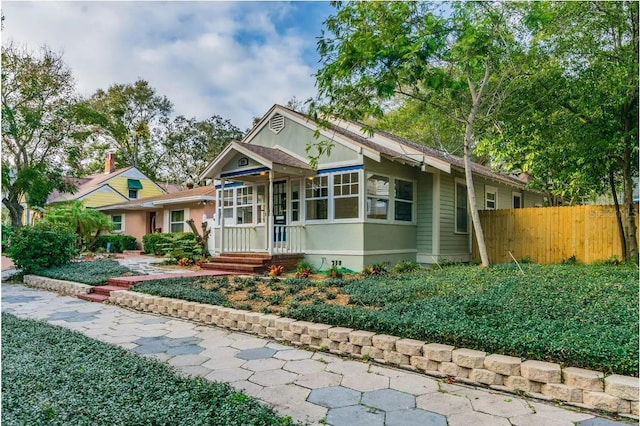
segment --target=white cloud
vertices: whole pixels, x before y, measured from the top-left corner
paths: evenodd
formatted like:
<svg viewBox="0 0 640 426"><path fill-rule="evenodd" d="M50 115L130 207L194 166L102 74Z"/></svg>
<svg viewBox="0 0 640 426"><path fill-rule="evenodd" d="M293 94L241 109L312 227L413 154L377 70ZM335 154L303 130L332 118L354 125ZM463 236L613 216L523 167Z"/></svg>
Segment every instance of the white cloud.
<svg viewBox="0 0 640 426"><path fill-rule="evenodd" d="M303 100L314 93L314 64L305 63L304 58L315 49L315 38L320 28L309 28L308 22L284 27L283 22L296 22L296 14L304 14L310 3L235 2L5 2L3 4L4 21L3 43L10 41L27 44L33 51L45 44L55 50L64 52L64 58L76 78L78 91L85 96L116 83L131 83L140 78L147 80L159 93L168 97L174 104L174 113L203 119L216 113L228 119L242 129L249 128L254 116L261 116L274 103L285 103L294 96Z"/></svg>

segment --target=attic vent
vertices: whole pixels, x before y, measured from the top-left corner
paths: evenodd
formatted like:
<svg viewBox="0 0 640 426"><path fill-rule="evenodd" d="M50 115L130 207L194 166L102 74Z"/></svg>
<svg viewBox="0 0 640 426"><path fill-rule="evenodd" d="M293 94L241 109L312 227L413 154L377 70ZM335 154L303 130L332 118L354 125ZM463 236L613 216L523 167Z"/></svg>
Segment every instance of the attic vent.
<svg viewBox="0 0 640 426"><path fill-rule="evenodd" d="M278 133L284 128L285 124L284 116L283 116L279 114L275 114L269 121L269 129L275 133L277 134Z"/></svg>

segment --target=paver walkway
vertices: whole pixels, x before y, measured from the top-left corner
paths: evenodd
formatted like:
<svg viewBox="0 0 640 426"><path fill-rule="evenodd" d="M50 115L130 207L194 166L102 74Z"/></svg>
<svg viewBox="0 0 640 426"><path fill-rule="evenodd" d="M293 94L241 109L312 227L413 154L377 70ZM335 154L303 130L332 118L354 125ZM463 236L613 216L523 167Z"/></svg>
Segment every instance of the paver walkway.
<svg viewBox="0 0 640 426"><path fill-rule="evenodd" d="M279 413L305 423L353 426L395 425L492 426L562 425L601 426L626 424L542 403L482 389L443 383L423 375L345 359L328 354L298 349L253 336L187 321L137 312L110 305L91 303L45 291L27 288L21 285L2 283L2 310L24 318L38 319L74 330L99 340L120 346L142 355L168 362L184 374L199 375L211 380L229 382L235 387L274 406Z"/></svg>

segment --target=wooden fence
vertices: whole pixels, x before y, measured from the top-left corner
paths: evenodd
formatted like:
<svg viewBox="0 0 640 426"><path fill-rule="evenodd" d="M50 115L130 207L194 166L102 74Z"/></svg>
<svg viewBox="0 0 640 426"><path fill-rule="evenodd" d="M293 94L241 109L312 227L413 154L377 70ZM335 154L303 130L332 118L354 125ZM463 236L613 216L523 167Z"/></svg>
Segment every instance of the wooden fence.
<svg viewBox="0 0 640 426"><path fill-rule="evenodd" d="M587 263L608 259L615 255L621 258L622 254L619 233L614 206L574 206L570 207L555 207L486 211L480 211L480 218L483 228L490 263L505 263L513 261L509 252L518 260L527 258L534 262L543 264L558 263L574 256L577 261ZM477 244L473 238L473 258L479 259ZM638 225L638 210L636 205L636 225Z"/></svg>

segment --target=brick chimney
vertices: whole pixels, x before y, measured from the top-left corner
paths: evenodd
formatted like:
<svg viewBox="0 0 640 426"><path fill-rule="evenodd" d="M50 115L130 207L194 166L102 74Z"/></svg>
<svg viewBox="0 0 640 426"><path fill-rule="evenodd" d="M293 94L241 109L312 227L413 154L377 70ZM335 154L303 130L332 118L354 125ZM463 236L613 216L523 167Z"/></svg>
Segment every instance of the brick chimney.
<svg viewBox="0 0 640 426"><path fill-rule="evenodd" d="M105 162L105 174L109 174L115 171L115 162L113 157L113 153L108 153L108 156Z"/></svg>

